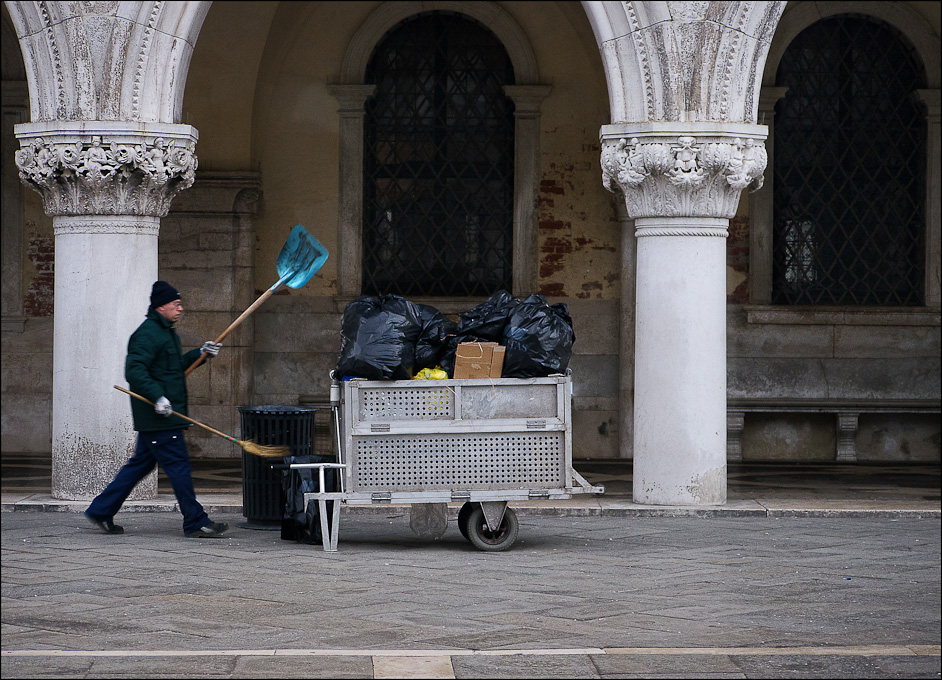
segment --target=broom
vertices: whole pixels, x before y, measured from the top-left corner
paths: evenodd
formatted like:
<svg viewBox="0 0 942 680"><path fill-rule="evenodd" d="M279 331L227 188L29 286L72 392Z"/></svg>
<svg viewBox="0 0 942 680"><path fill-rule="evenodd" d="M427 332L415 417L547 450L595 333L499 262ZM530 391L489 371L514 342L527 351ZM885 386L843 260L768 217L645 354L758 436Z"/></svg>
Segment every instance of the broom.
<svg viewBox="0 0 942 680"><path fill-rule="evenodd" d="M275 446L261 445L249 440L244 441L234 438L186 416L171 410L172 414L176 416L203 428L215 434L239 445L247 453L261 457L270 458L278 458L292 455L291 454L290 448L286 446ZM156 405L146 398L114 384L114 388L151 405Z"/></svg>

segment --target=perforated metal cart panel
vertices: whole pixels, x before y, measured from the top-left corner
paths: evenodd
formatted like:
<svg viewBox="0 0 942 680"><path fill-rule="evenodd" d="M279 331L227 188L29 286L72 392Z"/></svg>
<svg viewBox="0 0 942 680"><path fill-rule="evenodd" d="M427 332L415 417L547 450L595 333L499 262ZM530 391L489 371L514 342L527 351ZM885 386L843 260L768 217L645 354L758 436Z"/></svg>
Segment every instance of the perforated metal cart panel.
<svg viewBox="0 0 942 680"><path fill-rule="evenodd" d="M571 375L524 379L402 381L345 381L342 411L348 494L363 494L438 491L482 491L560 489L571 486Z"/></svg>
<svg viewBox="0 0 942 680"><path fill-rule="evenodd" d="M571 373L546 378L403 381L376 381L354 380L332 383L331 396L335 419L339 462L292 465L319 469L319 491L304 494L305 503L315 501L319 504L324 551L337 551L340 501L351 506L381 503L411 504L413 529L427 534L431 524L413 523L416 505L461 503L457 518L462 534L480 550L505 551L515 541L518 524L508 502L532 499L569 499L575 494L604 493L604 487L590 485L572 466L571 403L572 389ZM341 491L324 491L325 468L342 469ZM334 502L329 523L327 503Z"/></svg>

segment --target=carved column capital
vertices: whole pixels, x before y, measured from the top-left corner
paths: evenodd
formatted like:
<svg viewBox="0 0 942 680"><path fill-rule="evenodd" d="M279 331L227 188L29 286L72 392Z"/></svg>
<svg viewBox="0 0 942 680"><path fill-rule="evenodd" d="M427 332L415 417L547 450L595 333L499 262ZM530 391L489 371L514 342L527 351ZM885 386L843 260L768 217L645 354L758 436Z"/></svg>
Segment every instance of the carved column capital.
<svg viewBox="0 0 942 680"><path fill-rule="evenodd" d="M681 217L731 218L735 215L741 191L747 187L761 188L768 157L763 143L768 129L760 125L702 123L646 123L603 126L600 135L603 185L612 192L619 188L625 196L630 218Z"/></svg>
<svg viewBox="0 0 942 680"><path fill-rule="evenodd" d="M198 137L196 129L188 125L134 124L108 121L50 122L16 125L16 135L22 147L14 154L21 181L41 194L46 214L53 216L82 215L132 215L162 217L167 214L172 200L178 193L192 185L198 163L194 148Z"/></svg>

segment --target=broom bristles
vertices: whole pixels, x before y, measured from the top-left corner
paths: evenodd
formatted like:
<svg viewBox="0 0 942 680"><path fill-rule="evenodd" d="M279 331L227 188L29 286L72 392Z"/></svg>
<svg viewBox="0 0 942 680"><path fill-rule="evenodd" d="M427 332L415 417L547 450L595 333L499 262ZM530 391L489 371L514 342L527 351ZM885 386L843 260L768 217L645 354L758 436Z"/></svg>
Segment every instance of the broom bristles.
<svg viewBox="0 0 942 680"><path fill-rule="evenodd" d="M289 447L281 445L277 446L265 445L261 445L251 440L245 441L238 441L243 450L250 454L262 457L271 458L279 458L292 455Z"/></svg>

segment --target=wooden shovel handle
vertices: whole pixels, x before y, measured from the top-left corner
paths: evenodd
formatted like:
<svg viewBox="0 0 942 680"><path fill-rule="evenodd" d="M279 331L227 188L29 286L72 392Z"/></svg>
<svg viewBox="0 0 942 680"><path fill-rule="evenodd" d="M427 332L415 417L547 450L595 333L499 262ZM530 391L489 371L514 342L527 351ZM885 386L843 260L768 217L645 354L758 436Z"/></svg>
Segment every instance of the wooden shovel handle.
<svg viewBox="0 0 942 680"><path fill-rule="evenodd" d="M193 419L171 410L172 414L207 430L230 441L235 442L239 441L234 438L210 427ZM156 405L152 401L142 396L132 392L117 385L114 385L114 388L151 405Z"/></svg>
<svg viewBox="0 0 942 680"><path fill-rule="evenodd" d="M267 290L230 325L214 342L221 343L224 338L267 299L274 293L276 286ZM185 376L187 376L206 359L207 353L201 353L200 357L186 369Z"/></svg>

